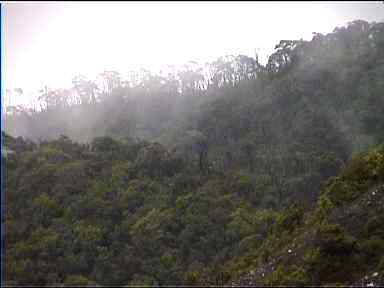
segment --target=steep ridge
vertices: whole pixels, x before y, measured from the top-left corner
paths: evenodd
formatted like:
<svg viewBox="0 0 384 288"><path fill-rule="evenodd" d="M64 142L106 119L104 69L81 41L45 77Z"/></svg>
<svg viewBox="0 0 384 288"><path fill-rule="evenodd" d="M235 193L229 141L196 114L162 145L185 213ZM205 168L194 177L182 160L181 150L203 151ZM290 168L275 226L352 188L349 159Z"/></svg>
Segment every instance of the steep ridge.
<svg viewBox="0 0 384 288"><path fill-rule="evenodd" d="M296 226L292 232L284 236L284 231L289 225L270 233L268 246L272 252L265 260L257 256L258 262L236 281L232 281L231 285L334 285L341 284L351 286L382 286L384 282L384 216L384 151L382 147L354 158L338 177L331 179L321 194L316 208L302 219L302 224ZM261 254L266 247L261 247L254 255Z"/></svg>

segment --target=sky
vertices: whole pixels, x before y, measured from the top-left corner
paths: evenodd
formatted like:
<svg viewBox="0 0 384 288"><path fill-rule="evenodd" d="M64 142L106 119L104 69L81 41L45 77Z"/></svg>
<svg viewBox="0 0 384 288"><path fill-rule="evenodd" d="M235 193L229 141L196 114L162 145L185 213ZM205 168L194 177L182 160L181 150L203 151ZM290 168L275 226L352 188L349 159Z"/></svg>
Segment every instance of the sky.
<svg viewBox="0 0 384 288"><path fill-rule="evenodd" d="M156 72L170 65L178 66L191 60L201 63L214 60L220 56L244 54L254 56L256 51L264 63L273 50L274 46L282 39L298 39L311 40L313 32L326 34L350 21L359 19L379 22L384 20L384 1L344 2L171 2L29 2L2 1L2 68L4 72L2 80L6 105L30 104L35 100L38 90L46 85L53 88L71 87L71 78L80 74L87 76L91 79L105 70L115 70L124 75L130 71L142 67ZM16 88L23 88L23 95L15 93L5 95L6 88L12 91Z"/></svg>

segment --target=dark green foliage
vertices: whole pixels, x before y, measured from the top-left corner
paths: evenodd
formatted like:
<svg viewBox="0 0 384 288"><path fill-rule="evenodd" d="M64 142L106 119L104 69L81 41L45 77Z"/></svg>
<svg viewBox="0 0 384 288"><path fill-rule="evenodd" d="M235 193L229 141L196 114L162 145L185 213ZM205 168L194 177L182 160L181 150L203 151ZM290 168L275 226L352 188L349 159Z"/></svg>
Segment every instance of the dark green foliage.
<svg viewBox="0 0 384 288"><path fill-rule="evenodd" d="M384 256L382 256L378 267L379 271L381 271L381 273L384 273Z"/></svg>
<svg viewBox="0 0 384 288"><path fill-rule="evenodd" d="M355 248L355 241L350 237L345 235L345 234L338 225L321 225L316 232L316 239L317 243L316 244L320 249L320 254L327 255L337 255L350 254Z"/></svg>
<svg viewBox="0 0 384 288"><path fill-rule="evenodd" d="M7 176L8 197L12 200L8 206L7 278L20 284L26 283L40 285L59 283L74 284L90 283L91 280L104 285L120 285L150 279L162 282L175 281L197 280L196 275L207 273L204 277L211 274L204 270L206 266L213 267L231 256L232 249L238 238L225 228L230 222L230 217L238 202L225 187L225 177L211 178L199 174L189 175L187 165L176 155L172 154L161 145L142 142L128 144L108 138L97 138L91 146L81 146L77 149L66 149L68 156L62 161L51 163L61 152L67 141L66 137L50 142L46 142L32 150L39 161L27 162L23 159L32 152L27 150L16 154L16 166L7 166ZM190 264L195 274L185 276ZM194 267L196 261L201 264Z"/></svg>
<svg viewBox="0 0 384 288"><path fill-rule="evenodd" d="M382 146L366 154L362 153L354 157L348 167L342 171L341 176L331 179L328 184L325 193L335 205L340 205L346 202L350 202L359 197L361 191L365 191L367 188L384 181L384 169L383 148Z"/></svg>
<svg viewBox="0 0 384 288"><path fill-rule="evenodd" d="M278 265L275 271L269 275L265 281L267 285L272 286L278 286L282 285L287 286L296 286L301 287L309 285L310 282L306 273L302 268L294 266L292 268L291 266L289 271L285 271L285 270L282 265Z"/></svg>
<svg viewBox="0 0 384 288"><path fill-rule="evenodd" d="M364 225L363 230L363 235L367 237L372 236L378 236L384 238L384 215L378 215L373 217Z"/></svg>
<svg viewBox="0 0 384 288"><path fill-rule="evenodd" d="M322 191L315 207L312 211L306 211L299 206L292 206L279 212L266 238L257 246L251 246L244 255L233 262L229 263L234 270L244 273L253 270L255 266L266 271L264 276L258 275L253 279L251 283L262 283L266 285L291 285L289 281L301 285L333 285L337 283L347 285L362 278L370 271L380 271L380 265L384 247L383 234L383 182L379 172L384 161L384 150L380 146L354 158L343 170L338 177L330 179ZM341 184L347 187L355 187L354 190L340 188ZM355 171L364 171L363 177ZM254 261L244 261L248 258Z"/></svg>
<svg viewBox="0 0 384 288"><path fill-rule="evenodd" d="M285 230L292 232L296 227L301 225L303 223L303 219L304 209L298 205L297 204L292 206L287 209L288 210L282 212L277 219L275 227L276 231L277 232Z"/></svg>
<svg viewBox="0 0 384 288"><path fill-rule="evenodd" d="M380 256L384 254L384 241L383 237L375 236L373 236L368 239L364 241L360 244L360 248L362 252L366 255L368 261L377 262L380 258Z"/></svg>

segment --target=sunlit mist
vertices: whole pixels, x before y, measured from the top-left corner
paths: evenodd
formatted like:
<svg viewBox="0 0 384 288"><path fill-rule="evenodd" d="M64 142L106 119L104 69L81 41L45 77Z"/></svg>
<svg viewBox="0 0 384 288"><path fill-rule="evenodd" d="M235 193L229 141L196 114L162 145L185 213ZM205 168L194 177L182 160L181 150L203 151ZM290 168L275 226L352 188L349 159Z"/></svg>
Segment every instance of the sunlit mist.
<svg viewBox="0 0 384 288"><path fill-rule="evenodd" d="M227 54L244 54L252 56L258 53L263 63L280 39L311 39L313 32L330 33L335 27L357 18L373 21L380 20L380 16L384 15L384 5L378 2L367 3L293 2L195 2L98 2L16 3L8 2L3 7L4 43L5 53L3 53L6 89L22 88L24 92L23 96L13 96L9 103L17 104L29 102L34 92L46 85L56 87L69 86L74 75L81 74L92 77L106 69L118 71L123 74L142 67L157 71L171 65L177 66L190 60L205 62Z"/></svg>

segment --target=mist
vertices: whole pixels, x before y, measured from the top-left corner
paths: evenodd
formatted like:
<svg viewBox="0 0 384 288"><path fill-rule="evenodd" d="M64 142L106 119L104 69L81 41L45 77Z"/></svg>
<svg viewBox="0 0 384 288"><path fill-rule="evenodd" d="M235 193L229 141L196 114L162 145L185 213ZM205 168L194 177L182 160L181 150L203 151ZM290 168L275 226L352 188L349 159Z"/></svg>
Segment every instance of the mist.
<svg viewBox="0 0 384 288"><path fill-rule="evenodd" d="M325 2L309 3L293 2L289 3L281 2L270 3L226 2L218 4L214 2L200 3L136 2L107 4L101 2L89 4L72 2L58 3L17 3L7 2L2 6L4 18L4 60L5 74L4 79L5 89L12 91L16 88L22 88L25 93L21 96L16 94L4 95L6 105L35 105L37 91L47 85L53 88L68 87L75 75L82 74L91 79L104 70L114 70L126 76L130 71L144 68L157 73L171 65L178 67L191 60L202 63L215 61L219 56L243 54L255 58L255 51L259 56L259 61L265 64L275 45L282 39L311 40L313 32L320 33L329 33L336 27L357 19L369 21L381 21L384 11L381 3L335 3Z"/></svg>

